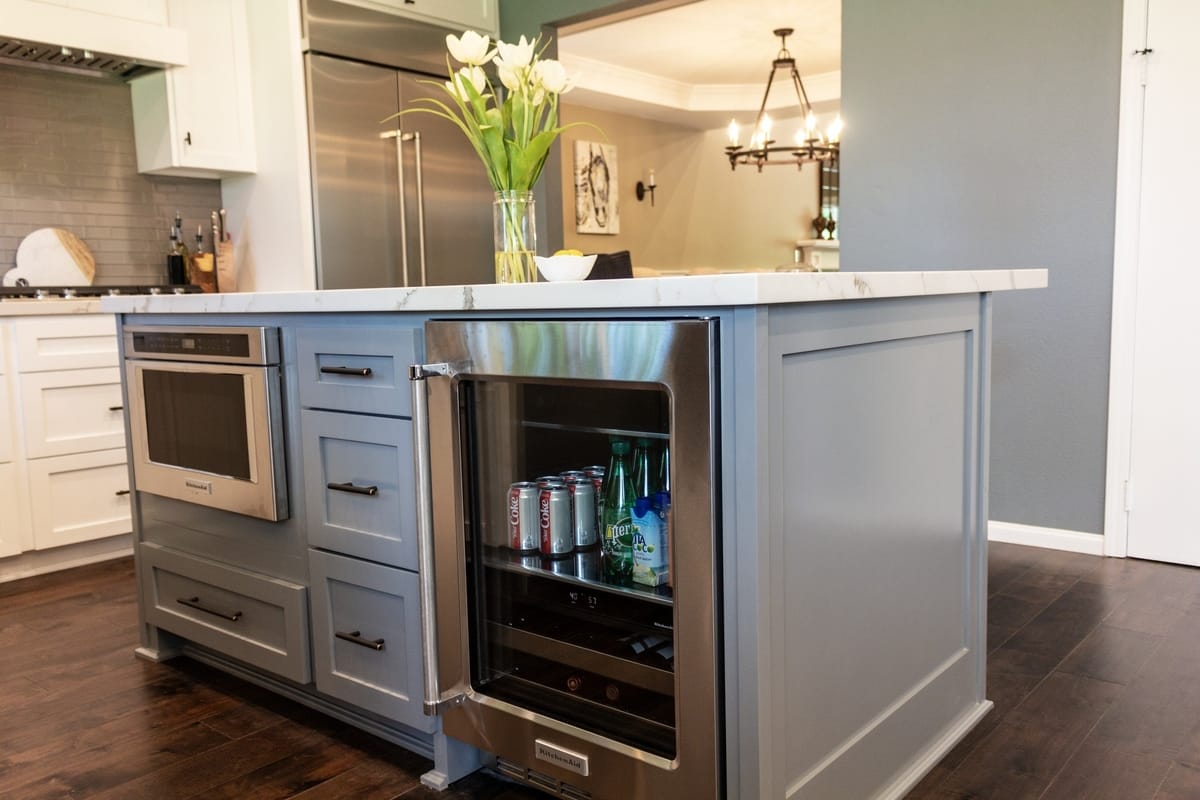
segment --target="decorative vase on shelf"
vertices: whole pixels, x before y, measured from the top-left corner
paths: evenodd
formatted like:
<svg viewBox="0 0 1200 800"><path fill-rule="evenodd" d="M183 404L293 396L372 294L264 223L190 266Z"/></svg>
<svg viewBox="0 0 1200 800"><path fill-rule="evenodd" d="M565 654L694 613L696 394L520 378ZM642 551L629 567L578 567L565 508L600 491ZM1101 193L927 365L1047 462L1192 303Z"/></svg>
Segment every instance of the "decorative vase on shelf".
<svg viewBox="0 0 1200 800"><path fill-rule="evenodd" d="M497 283L520 283L535 282L537 273L534 258L536 251L535 204L533 193L529 191L500 191L495 193L493 208L493 220L495 255L495 279Z"/></svg>

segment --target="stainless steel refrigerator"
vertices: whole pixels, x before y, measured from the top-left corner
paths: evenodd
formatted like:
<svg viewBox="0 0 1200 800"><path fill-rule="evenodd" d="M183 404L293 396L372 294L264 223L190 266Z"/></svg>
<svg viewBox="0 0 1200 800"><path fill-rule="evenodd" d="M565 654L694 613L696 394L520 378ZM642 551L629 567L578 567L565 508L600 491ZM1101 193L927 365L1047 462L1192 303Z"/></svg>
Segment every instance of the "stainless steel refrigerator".
<svg viewBox="0 0 1200 800"><path fill-rule="evenodd" d="M463 284L493 282L492 193L482 163L462 132L450 123L426 113L383 121L424 95L446 100L444 91L421 82L446 79L445 36L450 30L332 0L305 0L303 9L309 129L316 240L317 287L323 289Z"/></svg>

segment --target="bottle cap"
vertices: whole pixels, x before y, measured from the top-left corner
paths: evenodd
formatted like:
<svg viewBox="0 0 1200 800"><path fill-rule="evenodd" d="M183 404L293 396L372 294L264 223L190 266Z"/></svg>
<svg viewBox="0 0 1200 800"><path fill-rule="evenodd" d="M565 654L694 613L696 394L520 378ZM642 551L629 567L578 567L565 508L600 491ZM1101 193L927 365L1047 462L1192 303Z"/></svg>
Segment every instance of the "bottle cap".
<svg viewBox="0 0 1200 800"><path fill-rule="evenodd" d="M614 439L611 446L613 455L625 455L629 453L629 441L622 439Z"/></svg>

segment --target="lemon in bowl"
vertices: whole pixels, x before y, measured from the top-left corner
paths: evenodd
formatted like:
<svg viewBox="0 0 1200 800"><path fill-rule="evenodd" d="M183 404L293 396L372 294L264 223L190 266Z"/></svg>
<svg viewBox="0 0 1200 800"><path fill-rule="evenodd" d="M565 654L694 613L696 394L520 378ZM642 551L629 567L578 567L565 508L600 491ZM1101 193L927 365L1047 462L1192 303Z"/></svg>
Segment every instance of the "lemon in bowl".
<svg viewBox="0 0 1200 800"><path fill-rule="evenodd" d="M577 250L559 250L552 256L547 257L535 256L534 260L543 277L548 281L577 281L584 280L591 271L597 258L596 254L584 254Z"/></svg>

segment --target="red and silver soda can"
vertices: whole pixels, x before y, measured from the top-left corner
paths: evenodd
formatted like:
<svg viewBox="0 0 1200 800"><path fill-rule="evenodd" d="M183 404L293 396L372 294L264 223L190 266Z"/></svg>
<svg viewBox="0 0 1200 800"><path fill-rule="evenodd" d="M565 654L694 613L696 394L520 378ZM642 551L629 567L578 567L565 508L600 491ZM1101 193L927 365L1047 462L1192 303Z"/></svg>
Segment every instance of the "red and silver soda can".
<svg viewBox="0 0 1200 800"><path fill-rule="evenodd" d="M516 482L511 485L508 494L509 532L509 545L511 549L520 552L532 552L538 550L540 537L538 510L538 488L534 482Z"/></svg>
<svg viewBox="0 0 1200 800"><path fill-rule="evenodd" d="M568 555L574 546L571 524L571 500L569 491L562 485L542 487L539 491L539 515L541 552L544 556L555 558Z"/></svg>
<svg viewBox="0 0 1200 800"><path fill-rule="evenodd" d="M535 482L540 489L548 486L563 486L565 482L559 475L549 475L538 477Z"/></svg>
<svg viewBox="0 0 1200 800"><path fill-rule="evenodd" d="M593 465L583 469L584 474L591 479L594 487L594 504L596 512L596 529L598 533L603 530L604 494L604 480L606 473L606 467L598 465Z"/></svg>
<svg viewBox="0 0 1200 800"><path fill-rule="evenodd" d="M606 467L597 465L586 467L582 470L585 475L591 478L595 488L597 496L600 496L606 471Z"/></svg>
<svg viewBox="0 0 1200 800"><path fill-rule="evenodd" d="M572 504L572 526L573 544L576 549L584 549L594 546L598 541L597 517L595 500L596 494L592 480L586 475L567 481L566 487L571 494Z"/></svg>
<svg viewBox="0 0 1200 800"><path fill-rule="evenodd" d="M559 473L559 477L566 483L568 483L572 480L585 477L586 473L582 470L570 470Z"/></svg>

